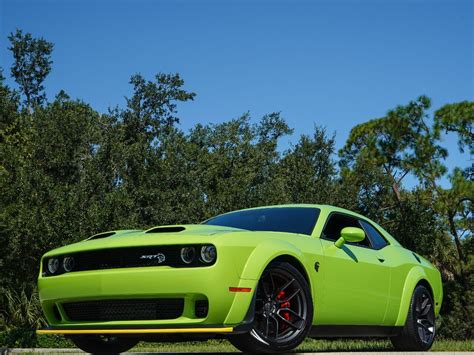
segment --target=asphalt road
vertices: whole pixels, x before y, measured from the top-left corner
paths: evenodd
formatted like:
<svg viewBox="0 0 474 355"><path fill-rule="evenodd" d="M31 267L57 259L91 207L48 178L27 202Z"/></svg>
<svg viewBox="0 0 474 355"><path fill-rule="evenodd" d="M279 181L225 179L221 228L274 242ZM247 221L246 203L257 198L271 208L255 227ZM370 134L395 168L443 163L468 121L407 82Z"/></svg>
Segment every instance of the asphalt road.
<svg viewBox="0 0 474 355"><path fill-rule="evenodd" d="M362 355L366 354L371 355L377 355L381 354L392 355L400 355L404 354L415 355L427 354L434 355L441 355L474 354L474 352L407 352L383 352L375 351L373 352L328 352L306 353L291 353L292 355L299 354L303 354L334 355L341 354ZM0 349L0 355L17 354L40 354L63 355L83 355L85 352L80 352L74 349L37 349ZM145 355L168 354L179 354L177 353L168 353L146 352L128 352L122 354L127 355ZM188 353L191 354L214 354L212 353Z"/></svg>

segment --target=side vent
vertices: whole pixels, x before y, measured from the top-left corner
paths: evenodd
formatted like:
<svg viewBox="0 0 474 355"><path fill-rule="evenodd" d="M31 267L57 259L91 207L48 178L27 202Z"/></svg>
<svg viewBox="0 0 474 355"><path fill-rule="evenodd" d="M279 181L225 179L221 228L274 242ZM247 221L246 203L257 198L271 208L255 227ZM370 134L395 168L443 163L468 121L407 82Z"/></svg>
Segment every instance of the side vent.
<svg viewBox="0 0 474 355"><path fill-rule="evenodd" d="M181 232L185 230L185 227L177 226L172 226L170 227L155 227L146 231L146 233L176 233Z"/></svg>
<svg viewBox="0 0 474 355"><path fill-rule="evenodd" d="M97 239L106 238L115 234L117 233L115 232L103 232L105 233L100 233L92 236L86 240L93 240Z"/></svg>
<svg viewBox="0 0 474 355"><path fill-rule="evenodd" d="M416 260L421 264L421 260L420 259L415 253L412 253Z"/></svg>

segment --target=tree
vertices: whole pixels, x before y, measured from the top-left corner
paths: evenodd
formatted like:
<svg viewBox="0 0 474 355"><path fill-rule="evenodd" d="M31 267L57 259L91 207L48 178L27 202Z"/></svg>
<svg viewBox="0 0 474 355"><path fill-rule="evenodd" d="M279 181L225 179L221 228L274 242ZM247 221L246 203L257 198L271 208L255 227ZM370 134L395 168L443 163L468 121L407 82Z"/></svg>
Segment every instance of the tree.
<svg viewBox="0 0 474 355"><path fill-rule="evenodd" d="M435 128L438 133L441 131L458 133L458 143L460 151L464 152L466 145L471 155L474 154L474 102L470 101L464 101L459 103L446 105L436 111L434 116L435 124Z"/></svg>
<svg viewBox="0 0 474 355"><path fill-rule="evenodd" d="M426 112L430 107L430 100L426 97L422 96L417 100L388 112L387 116L361 124L352 130L348 141L340 153L342 167L353 171L362 165L370 171L373 167L381 169L390 181L398 208L380 207L385 211L383 219L392 225L390 229L408 247L422 253L439 266L446 282L453 282L458 286L447 290L457 295L462 292L463 298L452 297L448 292L448 299L455 300L445 306L443 311L449 322L459 318L461 313L468 314L472 309L472 267L471 260L464 251L472 237L472 206L474 187L471 180L457 168L451 176L451 186L447 188L440 187L439 180L447 171L442 162L447 155L447 150L439 145L440 129L458 133L461 150L464 145L472 145L472 103L467 102L443 107L437 111L433 119ZM402 181L409 172L418 179L421 185L410 191L403 190ZM471 334L471 326L462 326L458 324L462 334ZM356 176L363 176L359 171ZM454 241L454 246L449 240Z"/></svg>
<svg viewBox="0 0 474 355"><path fill-rule="evenodd" d="M166 74L158 73L152 81L148 81L138 74L131 77L130 82L133 87L133 95L126 99L127 105L125 109L113 109L109 114L112 118L114 129L110 131L118 141L113 145L118 157L114 179L121 201L118 212L127 220L130 226L149 226L159 222L157 210L151 206L161 206L165 203L157 186L163 186L159 182L165 173L161 163L165 155L166 146L162 144L171 135L176 136L175 126L179 121L177 114L177 103L193 100L196 95L183 89L184 82L178 74Z"/></svg>
<svg viewBox="0 0 474 355"><path fill-rule="evenodd" d="M302 135L297 143L293 148L286 151L282 160L279 164L278 172L280 177L284 182L284 196L286 196L287 202L298 203L330 203L334 201L335 193L335 186L334 186L336 175L335 163L333 159L335 141L334 136L328 137L325 129L316 126L312 136Z"/></svg>
<svg viewBox="0 0 474 355"><path fill-rule="evenodd" d="M98 114L84 103L70 100L62 91L53 102L35 110L32 115L23 115L21 123L21 144L6 144L14 151L6 159L8 168L1 178L2 190L0 197L3 203L2 214L4 225L0 232L0 245L10 252L0 255L0 264L2 264L2 276L10 286L24 283L33 286L37 273L38 261L43 253L52 248L81 239L95 232L95 226L89 223L90 206L94 204L98 195L86 188L92 160L95 154L94 147L98 142Z"/></svg>
<svg viewBox="0 0 474 355"><path fill-rule="evenodd" d="M216 125L196 125L190 134L189 139L198 155L196 165L199 178L195 181L200 186L205 204L207 217L236 209L266 204L277 203L282 200L276 169L280 156L277 150L278 141L285 135L292 132L279 113L272 113L264 116L258 123L251 124L249 114L245 114L238 118Z"/></svg>
<svg viewBox="0 0 474 355"><path fill-rule="evenodd" d="M29 33L23 34L22 30L17 29L15 33L11 33L8 38L11 45L9 49L12 53L14 58L14 62L11 68L11 74L19 86L25 98L23 102L30 112L34 106L43 104L45 100L45 96L43 83L45 79L51 71L51 55L53 48L53 44L41 38L37 39L32 37Z"/></svg>
<svg viewBox="0 0 474 355"><path fill-rule="evenodd" d="M385 117L369 121L353 128L347 141L340 153L342 165L350 167L360 153L367 159L372 160L377 165L384 169L392 184L392 190L397 201L400 205L403 201L399 190L403 180L409 173L417 174L422 171L429 170L432 175L439 177L446 171L440 160L446 157L447 151L436 143L436 138L426 121L428 117L426 112L431 106L430 100L425 96L421 96L415 101L411 101L407 106L399 106L394 110L389 111Z"/></svg>

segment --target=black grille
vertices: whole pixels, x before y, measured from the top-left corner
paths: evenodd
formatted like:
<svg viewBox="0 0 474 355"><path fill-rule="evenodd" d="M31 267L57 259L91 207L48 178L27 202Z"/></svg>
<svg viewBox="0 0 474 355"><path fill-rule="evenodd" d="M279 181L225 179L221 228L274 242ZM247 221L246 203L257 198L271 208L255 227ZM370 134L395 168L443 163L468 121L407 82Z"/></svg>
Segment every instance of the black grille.
<svg viewBox="0 0 474 355"><path fill-rule="evenodd" d="M61 274L65 272L62 265L64 256L70 256L74 258L74 268L69 272L122 268L160 266L183 267L203 267L212 265L213 263L206 264L199 261L198 256L190 264L184 263L180 257L180 253L182 245L166 245L162 246L129 247L87 251L74 253L58 257L60 262L60 269L55 275ZM52 276L47 272L48 268L47 265L49 258L44 258L43 263L44 276ZM197 255L199 255L202 245L188 245L194 247Z"/></svg>
<svg viewBox="0 0 474 355"><path fill-rule="evenodd" d="M207 316L209 307L208 300L199 300L195 302L195 313L197 318L204 318Z"/></svg>
<svg viewBox="0 0 474 355"><path fill-rule="evenodd" d="M146 320L175 319L182 315L184 306L184 299L180 298L172 299L140 299L118 300L111 300L91 301L68 303L63 304L63 308L68 318L73 321L111 321Z"/></svg>

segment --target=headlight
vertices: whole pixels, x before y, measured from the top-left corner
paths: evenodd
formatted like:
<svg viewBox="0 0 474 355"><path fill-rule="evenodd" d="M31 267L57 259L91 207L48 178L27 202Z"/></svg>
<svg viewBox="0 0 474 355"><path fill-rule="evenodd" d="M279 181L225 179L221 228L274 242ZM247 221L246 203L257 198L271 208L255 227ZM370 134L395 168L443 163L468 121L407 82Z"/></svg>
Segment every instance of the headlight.
<svg viewBox="0 0 474 355"><path fill-rule="evenodd" d="M180 255L181 255L181 259L184 263L189 264L194 260L195 256L195 248L193 247L182 247Z"/></svg>
<svg viewBox="0 0 474 355"><path fill-rule="evenodd" d="M72 271L75 265L75 261L73 257L65 257L63 261L63 267L66 272L68 272Z"/></svg>
<svg viewBox="0 0 474 355"><path fill-rule="evenodd" d="M203 246L201 249L201 260L206 263L213 263L216 258L216 249L214 246L210 245L208 246Z"/></svg>
<svg viewBox="0 0 474 355"><path fill-rule="evenodd" d="M57 258L50 258L48 261L48 269L49 273L54 274L58 271L59 267L59 259Z"/></svg>

